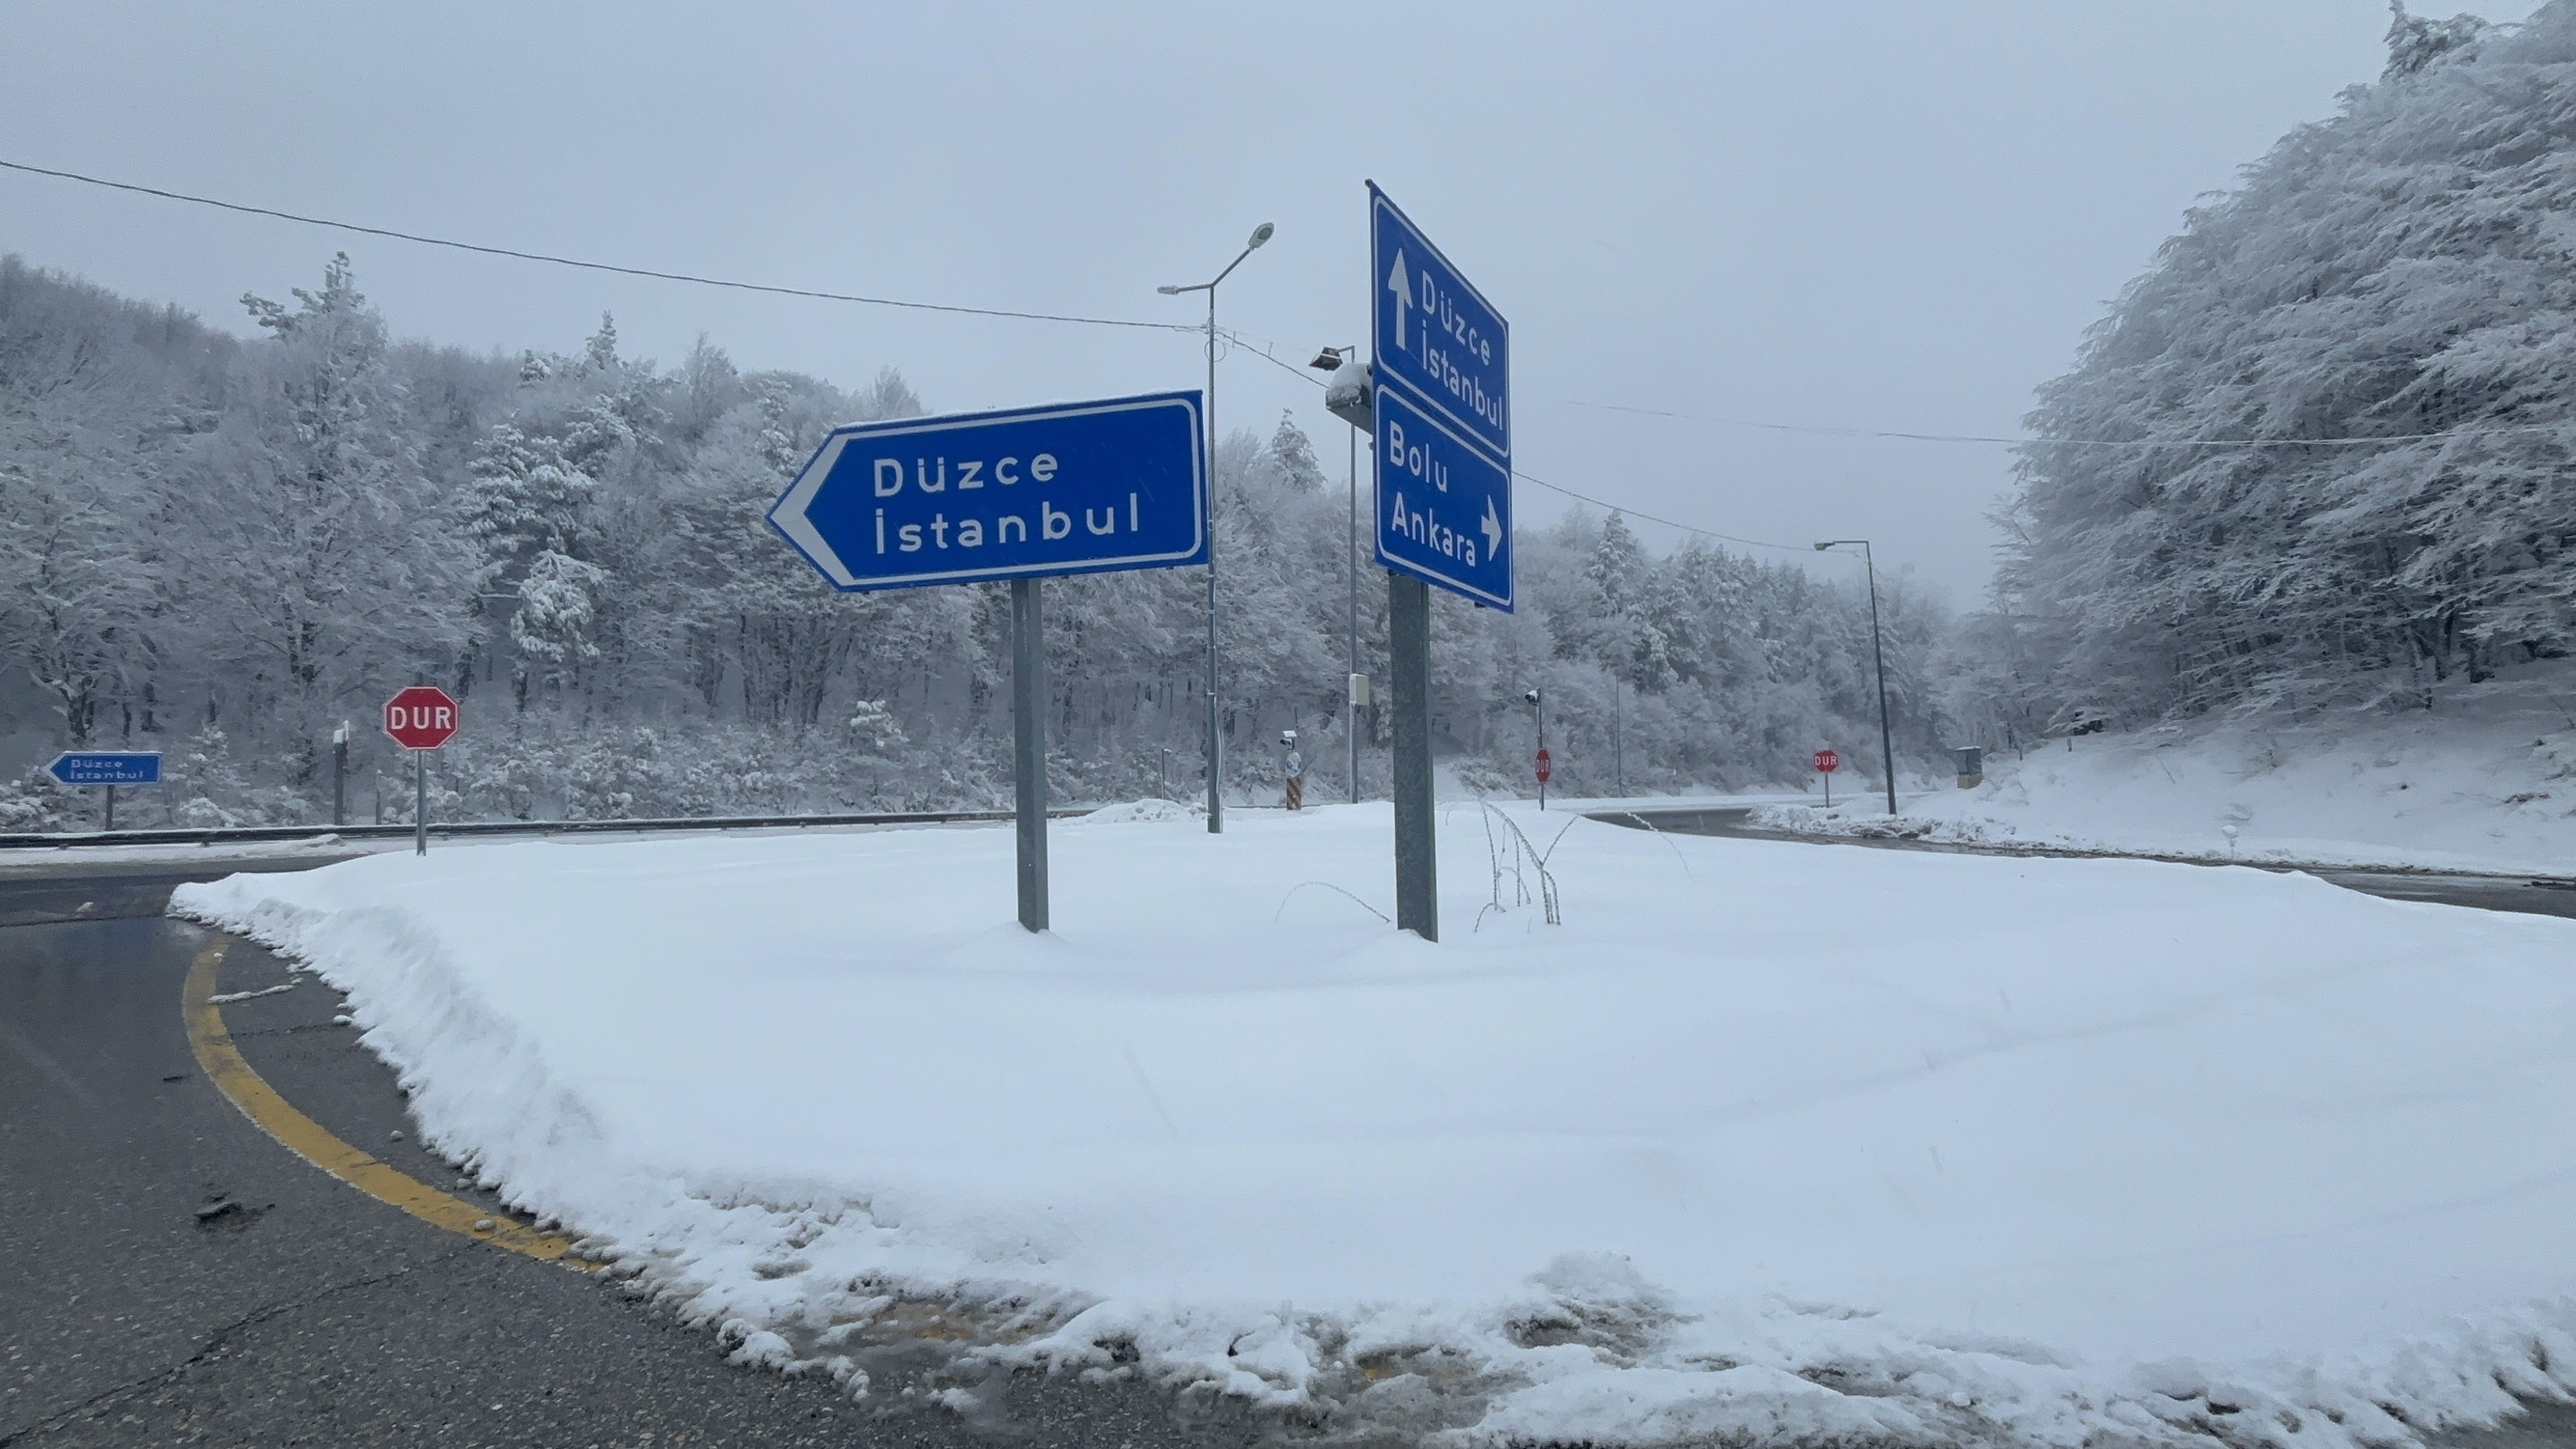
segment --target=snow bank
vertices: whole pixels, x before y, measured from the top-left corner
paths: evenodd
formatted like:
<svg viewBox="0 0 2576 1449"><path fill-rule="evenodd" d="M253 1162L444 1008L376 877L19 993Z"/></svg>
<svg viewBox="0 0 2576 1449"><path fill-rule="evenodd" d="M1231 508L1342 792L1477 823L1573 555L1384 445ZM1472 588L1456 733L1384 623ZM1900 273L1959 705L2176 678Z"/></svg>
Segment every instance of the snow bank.
<svg viewBox="0 0 2576 1449"><path fill-rule="evenodd" d="M2576 874L2576 671L2553 665L2445 693L2436 710L2290 724L2229 724L2050 742L2020 760L1989 754L1987 783L1977 789L1940 791L1908 800L1897 820L1876 809L1865 790L1829 812L1794 805L1761 809L1753 822L1770 828L1852 835L1897 835L1962 844L2020 844L2204 858Z"/></svg>
<svg viewBox="0 0 2576 1449"><path fill-rule="evenodd" d="M2576 1388L2576 923L2380 901L2297 876L2124 861L2007 860L1661 836L1509 808L1550 861L1566 924L1540 925L1534 868L1488 852L1478 808L1445 810L1442 945L1392 933L1386 808L1241 816L1218 838L1188 819L1087 822L1055 834L1053 935L1013 927L1007 829L483 846L184 887L172 907L303 956L351 994L367 1043L400 1070L428 1136L523 1204L607 1243L746 1360L825 1370L864 1390L851 1340L911 1314L971 1325L994 1356L1091 1370L1127 1363L1349 1423L1477 1439L1803 1438L2378 1442Z"/></svg>

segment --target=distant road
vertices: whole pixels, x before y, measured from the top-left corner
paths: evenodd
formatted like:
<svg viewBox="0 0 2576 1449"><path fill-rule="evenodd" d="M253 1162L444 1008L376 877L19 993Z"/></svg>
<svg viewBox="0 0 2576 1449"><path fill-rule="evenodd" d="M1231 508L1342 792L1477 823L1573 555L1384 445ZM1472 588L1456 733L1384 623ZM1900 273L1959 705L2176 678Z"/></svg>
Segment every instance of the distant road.
<svg viewBox="0 0 2576 1449"><path fill-rule="evenodd" d="M2249 861L2241 864L2278 872L2302 871L2350 890L2386 898L2576 919L2576 889L2518 874L2465 874L2284 865ZM2127 858L2116 853L2033 847L1994 848L1919 840L1818 835L1757 828L1747 823L1753 806L1722 806L1602 810L1587 813L1589 818L1615 825L1683 834L1869 848L2020 857Z"/></svg>

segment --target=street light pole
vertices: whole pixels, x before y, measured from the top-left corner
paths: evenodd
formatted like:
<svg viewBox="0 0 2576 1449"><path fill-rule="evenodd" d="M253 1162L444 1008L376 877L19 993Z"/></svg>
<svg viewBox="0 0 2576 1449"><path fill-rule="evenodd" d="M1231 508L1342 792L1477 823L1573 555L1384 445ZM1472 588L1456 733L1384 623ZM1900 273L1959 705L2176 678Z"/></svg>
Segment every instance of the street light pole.
<svg viewBox="0 0 2576 1449"><path fill-rule="evenodd" d="M1223 833L1223 807L1221 793L1222 747L1220 729L1218 633L1219 621L1216 563L1215 471L1218 436L1215 427L1216 366L1216 292L1219 285L1251 252L1266 243L1274 233L1274 224L1265 221L1254 230L1242 252L1209 283L1185 286L1167 285L1157 288L1163 295L1178 295L1194 291L1207 292L1206 349L1208 378L1205 400L1205 454L1208 473L1206 648L1207 717L1205 750L1208 780L1207 826L1209 833Z"/></svg>
<svg viewBox="0 0 2576 1449"><path fill-rule="evenodd" d="M1892 758L1892 738L1889 721L1878 599L1875 591L1874 566L1869 541L1853 539L1817 542L1814 546L1820 552L1842 545L1857 544L1863 548L1871 613L1879 715L1881 724L1883 769L1885 773L1887 811L1892 816L1898 813Z"/></svg>
<svg viewBox="0 0 2576 1449"><path fill-rule="evenodd" d="M1347 594L1347 672L1349 687L1346 691L1346 741L1350 799L1355 803L1360 799L1357 728L1358 697L1357 588L1358 514L1356 467L1357 442L1363 423L1335 404L1332 384L1328 383L1327 406L1350 425L1348 462L1349 516L1345 555ZM1340 377L1357 352L1356 346L1322 348L1309 366Z"/></svg>

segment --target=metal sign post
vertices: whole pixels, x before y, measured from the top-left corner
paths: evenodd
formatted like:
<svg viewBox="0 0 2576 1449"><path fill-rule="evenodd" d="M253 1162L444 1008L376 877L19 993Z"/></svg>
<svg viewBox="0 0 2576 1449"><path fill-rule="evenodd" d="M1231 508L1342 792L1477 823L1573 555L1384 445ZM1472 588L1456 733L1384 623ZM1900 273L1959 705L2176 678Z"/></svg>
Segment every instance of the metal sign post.
<svg viewBox="0 0 2576 1449"><path fill-rule="evenodd" d="M1430 587L1420 579L1389 572L1393 790L1398 930L1415 930L1426 942L1439 940L1428 664Z"/></svg>
<svg viewBox="0 0 2576 1449"><path fill-rule="evenodd" d="M344 720L333 733L333 820L335 826L346 825L345 779L349 744L352 727L349 721Z"/></svg>
<svg viewBox="0 0 2576 1449"><path fill-rule="evenodd" d="M425 856L427 844L427 820L425 774L429 750L414 750L413 754L416 789L415 834L416 855Z"/></svg>
<svg viewBox="0 0 2576 1449"><path fill-rule="evenodd" d="M1020 578L1012 580L1014 755L1016 792L1016 867L1019 923L1030 932L1043 932L1049 927L1046 748L1044 644L1040 579Z"/></svg>
<svg viewBox="0 0 2576 1449"><path fill-rule="evenodd" d="M1506 613L1514 609L1508 324L1423 233L1371 182L1372 407L1377 562L1390 572L1390 686L1393 720L1397 925L1437 941L1436 842L1430 733L1429 584Z"/></svg>
<svg viewBox="0 0 2576 1449"><path fill-rule="evenodd" d="M1044 648L1039 580L1053 576L1207 564L1211 537L1202 394L1173 392L1099 401L860 424L834 430L766 514L771 525L834 587L845 592L1005 581L1012 583L1018 915L1030 932L1048 929Z"/></svg>

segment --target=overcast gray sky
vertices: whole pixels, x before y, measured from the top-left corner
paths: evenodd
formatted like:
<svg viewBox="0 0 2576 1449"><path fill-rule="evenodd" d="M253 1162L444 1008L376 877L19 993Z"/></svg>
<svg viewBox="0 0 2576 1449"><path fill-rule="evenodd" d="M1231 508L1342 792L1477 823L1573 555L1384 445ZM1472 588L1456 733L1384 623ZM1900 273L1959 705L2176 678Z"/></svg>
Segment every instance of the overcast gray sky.
<svg viewBox="0 0 2576 1449"><path fill-rule="evenodd" d="M0 157L394 228L661 269L932 301L1191 323L1199 301L1157 296L1157 283L1204 281L1263 219L1279 231L1223 288L1219 319L1298 365L1320 344L1361 341L1368 303L1364 178L1376 178L1505 313L1513 328L1517 466L1543 479L1730 535L1792 543L1857 534L1972 605L1990 569L1988 511L2010 481L2005 449L1803 436L1603 410L1610 405L1828 427L2005 434L2187 207L2382 65L2382 0L1454 6L764 5L115 6L9 0L0 11ZM1198 385L1198 341L1186 335L911 313L624 279L352 237L0 172L0 249L244 330L238 294L310 285L338 247L400 333L475 347L572 349L612 310L628 351L674 361L703 330L747 367L793 367L855 386L892 362L936 410ZM1321 410L1319 389L1239 349L1220 365L1220 424L1268 429L1290 407L1340 474L1345 430ZM1555 517L1565 500L1523 485L1523 522ZM2481 13L2519 20L2530 0L2504 0Z"/></svg>

